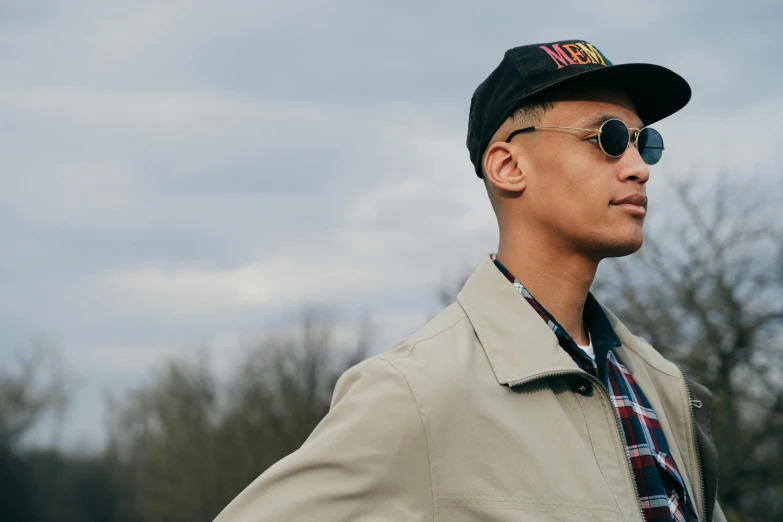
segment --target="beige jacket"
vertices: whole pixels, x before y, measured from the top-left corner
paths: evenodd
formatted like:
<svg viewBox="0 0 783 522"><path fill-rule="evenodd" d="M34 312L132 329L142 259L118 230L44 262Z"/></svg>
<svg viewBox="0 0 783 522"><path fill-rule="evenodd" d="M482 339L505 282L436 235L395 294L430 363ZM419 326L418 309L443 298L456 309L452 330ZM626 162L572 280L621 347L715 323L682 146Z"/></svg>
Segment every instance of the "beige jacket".
<svg viewBox="0 0 783 522"><path fill-rule="evenodd" d="M337 383L330 411L300 449L265 471L220 514L215 522L433 521L464 522L644 521L615 411L599 381L577 367L546 324L487 257L468 280L456 301L410 338L348 370ZM726 521L716 501L717 455L709 433L710 393L700 385L686 382L680 370L639 337L633 336L611 312L605 311L623 345L614 351L633 375L656 412L701 520Z"/></svg>

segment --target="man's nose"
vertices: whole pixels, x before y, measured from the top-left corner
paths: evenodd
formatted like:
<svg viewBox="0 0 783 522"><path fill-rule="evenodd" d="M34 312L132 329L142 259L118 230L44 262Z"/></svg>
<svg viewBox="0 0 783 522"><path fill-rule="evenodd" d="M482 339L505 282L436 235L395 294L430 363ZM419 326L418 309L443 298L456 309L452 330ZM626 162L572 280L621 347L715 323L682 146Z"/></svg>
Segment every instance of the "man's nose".
<svg viewBox="0 0 783 522"><path fill-rule="evenodd" d="M628 148L623 156L622 167L620 173L620 181L637 181L643 185L648 181L650 172L649 167L642 159L638 150L633 144L629 144Z"/></svg>

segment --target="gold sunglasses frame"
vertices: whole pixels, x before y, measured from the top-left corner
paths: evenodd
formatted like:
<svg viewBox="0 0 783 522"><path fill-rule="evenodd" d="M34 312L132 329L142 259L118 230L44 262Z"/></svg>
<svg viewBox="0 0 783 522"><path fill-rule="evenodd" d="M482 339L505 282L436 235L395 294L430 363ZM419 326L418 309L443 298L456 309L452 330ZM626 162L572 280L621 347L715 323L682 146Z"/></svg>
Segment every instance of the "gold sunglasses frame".
<svg viewBox="0 0 783 522"><path fill-rule="evenodd" d="M636 128L629 127L621 120L617 118L610 118L601 124L601 126L597 129L580 128L563 126L534 126L516 130L510 133L505 142L509 143L512 138L519 134L532 132L536 130L561 129L569 130L586 131L591 133L581 139L585 140L589 139L597 135L598 137L598 143L603 153L610 157L619 158L626 152L628 147L632 144L638 149L638 139L641 131L647 128L654 130L650 127ZM624 125L629 132L629 142L624 151L618 155L609 154L604 148L600 138L604 126L611 121L618 121ZM649 165L653 165L659 162L665 149L661 135L661 155L655 163Z"/></svg>

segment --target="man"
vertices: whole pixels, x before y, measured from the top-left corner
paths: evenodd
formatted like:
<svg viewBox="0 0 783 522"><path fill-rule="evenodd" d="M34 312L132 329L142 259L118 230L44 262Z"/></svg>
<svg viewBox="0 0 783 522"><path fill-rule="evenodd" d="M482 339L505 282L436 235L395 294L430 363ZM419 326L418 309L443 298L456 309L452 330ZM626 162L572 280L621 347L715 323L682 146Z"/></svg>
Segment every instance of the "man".
<svg viewBox="0 0 783 522"><path fill-rule="evenodd" d="M717 454L709 433L711 395L629 330L588 292L601 259L632 254L642 246L649 167L663 155L663 138L649 125L681 109L691 97L687 82L666 68L644 64L613 65L594 45L578 40L514 47L476 91L471 102L467 143L477 176L483 179L498 220L500 239L497 255L488 256L468 280L456 301L416 334L346 372L337 383L330 411L299 450L270 468L234 500L218 518L218 522L381 521L725 521L717 501Z"/></svg>

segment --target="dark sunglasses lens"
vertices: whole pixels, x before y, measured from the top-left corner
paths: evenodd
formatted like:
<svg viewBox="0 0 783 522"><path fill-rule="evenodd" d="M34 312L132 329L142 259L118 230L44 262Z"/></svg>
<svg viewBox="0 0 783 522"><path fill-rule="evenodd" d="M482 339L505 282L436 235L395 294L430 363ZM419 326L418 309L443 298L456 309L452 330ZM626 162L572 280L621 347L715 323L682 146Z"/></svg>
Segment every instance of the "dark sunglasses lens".
<svg viewBox="0 0 783 522"><path fill-rule="evenodd" d="M626 125L621 120L612 119L605 122L601 128L601 133L599 138L601 146L606 154L614 157L621 156L627 149L629 142L629 131Z"/></svg>
<svg viewBox="0 0 783 522"><path fill-rule="evenodd" d="M640 131L637 142L637 145L639 153L644 162L649 165L654 165L660 160L664 149L662 137L657 131L651 128L645 128Z"/></svg>

